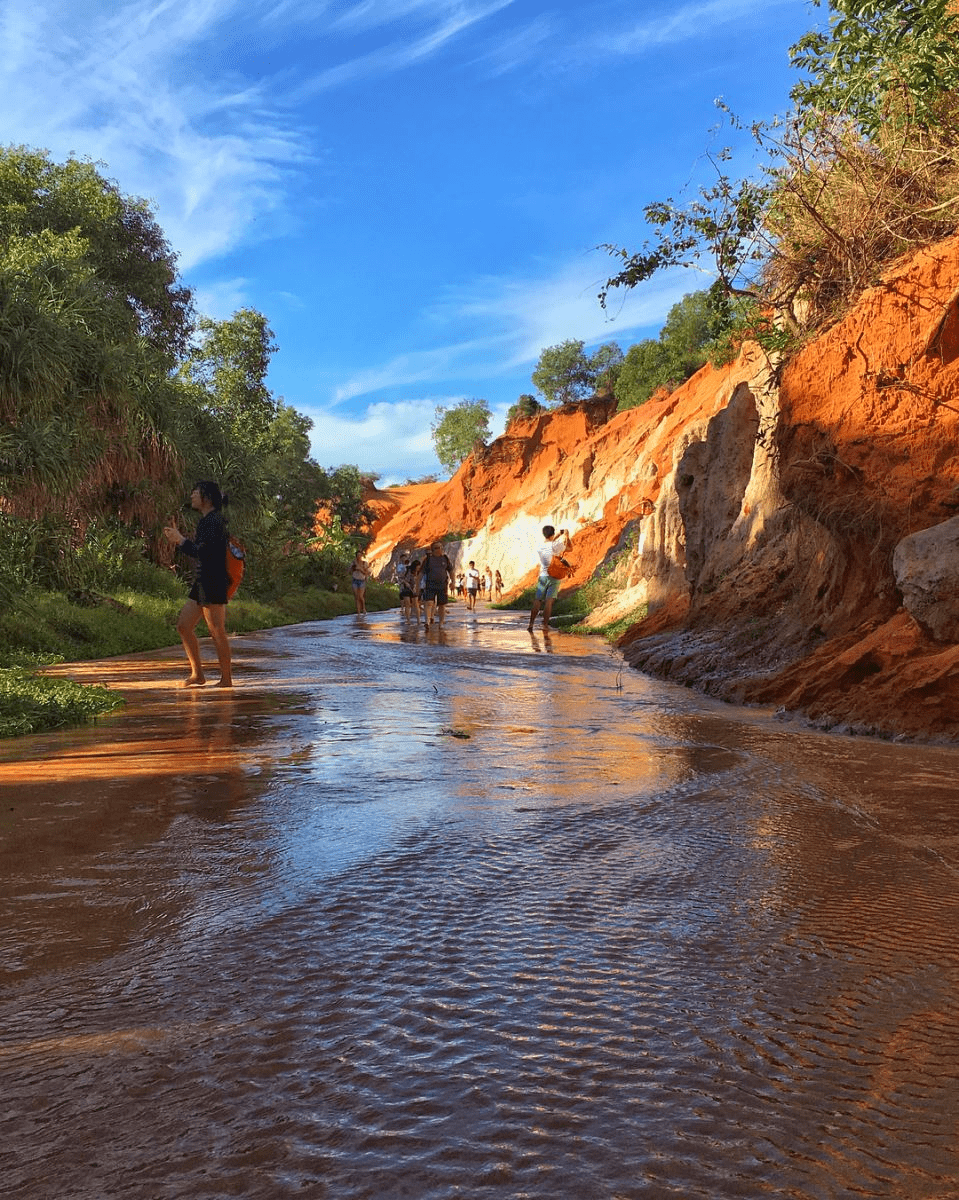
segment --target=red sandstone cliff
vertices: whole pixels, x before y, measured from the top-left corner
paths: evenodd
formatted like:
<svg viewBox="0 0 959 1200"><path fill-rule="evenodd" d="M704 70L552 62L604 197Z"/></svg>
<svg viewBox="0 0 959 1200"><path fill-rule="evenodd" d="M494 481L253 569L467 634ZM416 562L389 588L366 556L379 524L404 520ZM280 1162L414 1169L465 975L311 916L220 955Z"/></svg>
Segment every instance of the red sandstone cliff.
<svg viewBox="0 0 959 1200"><path fill-rule="evenodd" d="M722 370L705 368L674 393L622 414L603 399L515 424L479 458L469 458L451 480L400 498L393 515L383 512L371 554L374 566L386 572L400 546L417 547L441 537L457 560L501 570L510 589L530 584L540 527L547 522L574 532L575 587L616 551L617 599L592 618L598 625L646 604L649 613L619 643L631 665L737 702L779 706L830 727L895 736L959 738L959 530L948 523L959 509L959 242L958 237L924 250L890 269L842 321L801 351L775 379L758 348L748 347L735 364Z"/></svg>

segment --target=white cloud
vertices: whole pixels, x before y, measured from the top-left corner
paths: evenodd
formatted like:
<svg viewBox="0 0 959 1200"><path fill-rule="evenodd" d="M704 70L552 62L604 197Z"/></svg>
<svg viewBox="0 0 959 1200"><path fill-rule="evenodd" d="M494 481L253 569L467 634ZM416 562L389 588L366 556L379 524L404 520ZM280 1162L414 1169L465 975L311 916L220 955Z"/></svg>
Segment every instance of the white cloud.
<svg viewBox="0 0 959 1200"><path fill-rule="evenodd" d="M333 29L343 30L368 29L399 22L408 23L413 17L423 17L427 21L438 21L442 24L447 24L451 17L469 23L513 2L510 0L493 0L492 4L473 6L464 5L461 0L363 0L341 14L333 23Z"/></svg>
<svg viewBox="0 0 959 1200"><path fill-rule="evenodd" d="M336 404L386 388L449 378L464 371L471 372L476 362L488 357L497 343L496 339L468 341L399 355L382 364L354 374L334 389L333 398Z"/></svg>
<svg viewBox="0 0 959 1200"><path fill-rule="evenodd" d="M123 190L152 200L161 224L184 269L231 249L247 235L255 217L281 206L288 169L309 157L304 140L267 101L267 83L253 87L238 86L236 79L206 78L196 63L206 43L218 34L227 20L240 19L235 0L214 0L186 5L166 3L131 3L114 6L41 4L28 9L9 4L4 13L5 54L0 61L0 86L5 97L0 116L0 140L24 141L50 150L58 160L73 152L107 163L107 174L122 181Z"/></svg>
<svg viewBox="0 0 959 1200"><path fill-rule="evenodd" d="M493 77L505 74L539 57L545 43L554 35L554 23L548 16L540 15L534 20L502 37L480 55L475 61L486 68L487 72Z"/></svg>
<svg viewBox="0 0 959 1200"><path fill-rule="evenodd" d="M328 467L351 463L381 474L385 482L402 482L409 478L443 472L434 454L430 427L437 406L458 402L463 397L442 397L408 400L392 403L376 401L354 416L346 416L330 410L319 410L304 406L303 411L315 422L311 440L313 456L321 465Z"/></svg>
<svg viewBox="0 0 959 1200"><path fill-rule="evenodd" d="M226 253L251 236L259 219L272 214L273 226L287 207L294 172L314 160L310 131L296 127L291 105L298 99L294 78L313 66L302 61L281 77L264 76L252 84L224 67L210 67L207 46L244 40L255 46L280 20L283 5L235 0L130 0L126 3L9 0L0 11L0 33L5 51L0 58L0 140L48 149L60 161L72 153L105 163L109 175L121 181L122 191L149 198L183 270ZM358 4L337 19L341 34L418 17L418 26L379 50L318 73L310 90L332 87L363 75L404 69L428 59L460 34L513 1L493 0L470 5L446 0L377 0L375 5ZM331 31L327 4L297 6L285 23L308 24L312 34Z"/></svg>
<svg viewBox="0 0 959 1200"><path fill-rule="evenodd" d="M215 320L225 320L238 310L250 306L249 291L249 281L241 276L233 279L217 281L211 284L194 288L194 304L197 313Z"/></svg>
<svg viewBox="0 0 959 1200"><path fill-rule="evenodd" d="M669 271L630 293L611 293L604 311L597 297L608 274L607 259L592 254L573 261L538 279L514 279L492 278L479 281L474 296L450 300L459 317L474 320L481 319L502 330L510 348L504 370L536 360L544 348L572 338L589 344L619 339L634 330L661 324L671 306L685 294L704 285L702 281L683 269Z"/></svg>

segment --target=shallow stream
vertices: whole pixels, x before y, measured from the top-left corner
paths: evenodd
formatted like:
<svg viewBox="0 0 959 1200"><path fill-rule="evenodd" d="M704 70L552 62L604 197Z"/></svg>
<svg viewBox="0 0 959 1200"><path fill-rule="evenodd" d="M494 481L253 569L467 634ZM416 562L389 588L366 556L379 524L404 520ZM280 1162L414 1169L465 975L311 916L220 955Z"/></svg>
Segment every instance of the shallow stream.
<svg viewBox="0 0 959 1200"><path fill-rule="evenodd" d="M755 711L732 709L630 671L599 641L528 634L517 614L452 612L443 633L406 629L395 612L293 627L235 640L237 689L179 690L180 658L171 651L73 671L127 688L129 708L94 728L22 740L0 748L0 1195L30 1200L248 1197L583 1200L959 1196L959 752L819 735Z"/></svg>

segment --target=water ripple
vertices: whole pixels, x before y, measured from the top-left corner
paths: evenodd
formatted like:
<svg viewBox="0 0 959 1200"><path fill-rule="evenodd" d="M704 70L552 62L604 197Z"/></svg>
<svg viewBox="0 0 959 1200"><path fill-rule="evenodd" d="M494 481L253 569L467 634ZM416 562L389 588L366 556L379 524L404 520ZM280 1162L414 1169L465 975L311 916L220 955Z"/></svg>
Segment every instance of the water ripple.
<svg viewBox="0 0 959 1200"><path fill-rule="evenodd" d="M258 659L276 664L290 650L289 687L303 681L305 649L320 640L329 661L322 692L264 722L275 751L238 791L224 774L213 802L183 783L158 795L114 842L6 859L0 1024L0 1192L17 1200L308 1196L355 1200L543 1197L554 1200L903 1197L942 1200L959 1195L959 893L944 812L957 758L946 753L883 748L872 777L857 742L775 732L756 717L710 706L637 677L621 695L608 684L608 657L576 649L524 661L521 634L474 631L465 647L391 642L385 617L373 635L348 622L256 640ZM922 778L921 814L906 827L904 797L912 777ZM34 811L34 830L65 818L54 803ZM470 737L455 746L436 731L469 725ZM409 680L421 688L414 703L397 708ZM492 692L474 701L477 665ZM424 679L442 678L443 693L422 690Z"/></svg>

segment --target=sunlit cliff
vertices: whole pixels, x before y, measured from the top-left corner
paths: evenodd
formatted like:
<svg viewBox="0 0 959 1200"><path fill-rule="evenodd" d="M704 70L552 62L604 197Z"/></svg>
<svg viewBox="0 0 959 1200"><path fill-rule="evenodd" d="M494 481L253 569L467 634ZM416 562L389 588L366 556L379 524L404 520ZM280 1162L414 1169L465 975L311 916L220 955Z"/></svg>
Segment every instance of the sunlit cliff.
<svg viewBox="0 0 959 1200"><path fill-rule="evenodd" d="M618 415L604 398L514 424L483 452L466 460L451 481L377 494L377 532L370 554L377 573L388 574L400 546L419 547L440 537L457 563L499 569L512 592L531 584L540 528L546 522L572 530L576 586L612 567L617 585L614 600L589 618L597 626L646 606L646 614L619 642L630 665L734 702L778 707L827 727L882 734L955 739L959 733L959 239L954 237L895 263L840 322L801 350L779 371L751 344L727 369L704 368L674 393Z"/></svg>

